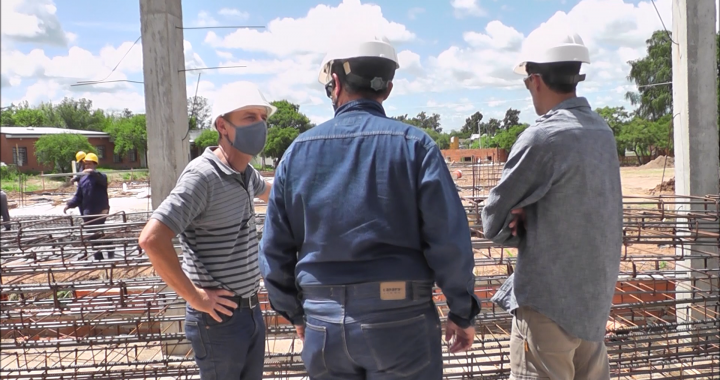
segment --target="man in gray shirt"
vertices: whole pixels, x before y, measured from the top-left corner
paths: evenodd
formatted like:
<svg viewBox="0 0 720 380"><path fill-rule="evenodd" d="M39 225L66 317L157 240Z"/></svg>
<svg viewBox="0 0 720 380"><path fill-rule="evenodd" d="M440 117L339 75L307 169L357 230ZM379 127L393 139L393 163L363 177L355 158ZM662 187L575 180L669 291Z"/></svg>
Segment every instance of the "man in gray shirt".
<svg viewBox="0 0 720 380"><path fill-rule="evenodd" d="M220 136L218 147L210 147L200 156L188 164L171 193L155 211L140 236L140 243L160 277L187 302L185 330L193 349L202 379L226 379L261 380L263 372L265 335L265 327L257 295L260 278L258 263L258 243L253 200L256 197L267 201L271 187L248 162L264 148L267 135L267 120L276 110L252 83L244 82L237 85L238 92L231 100L235 103L219 109L228 110L215 119L215 126ZM177 234L180 238L183 252L182 267L173 247L172 240Z"/></svg>
<svg viewBox="0 0 720 380"><path fill-rule="evenodd" d="M498 186L491 191L482 213L484 236L498 243L519 248L516 270L492 300L514 314L510 345L512 379L610 379L609 364L603 340L619 270L622 240L622 199L619 166L614 135L604 120L591 109L586 99L575 95L576 84L585 79L580 73L581 63L589 63L588 51L578 34L570 34L553 41L548 37L549 46L526 58L514 71L526 75L524 82L531 94L539 120L521 134L511 151Z"/></svg>

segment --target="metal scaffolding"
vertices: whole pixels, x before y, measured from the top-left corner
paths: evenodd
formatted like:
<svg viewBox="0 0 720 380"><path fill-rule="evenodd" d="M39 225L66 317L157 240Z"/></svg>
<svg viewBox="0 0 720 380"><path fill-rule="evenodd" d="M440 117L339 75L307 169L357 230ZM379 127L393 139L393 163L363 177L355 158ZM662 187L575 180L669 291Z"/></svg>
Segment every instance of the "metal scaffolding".
<svg viewBox="0 0 720 380"><path fill-rule="evenodd" d="M183 331L185 302L163 284L136 241L149 214L118 214L110 215L104 226L84 226L76 216L40 217L12 221L13 230L0 232L0 320L1 379L111 379L200 378L192 353ZM620 275L606 337L614 379L704 379L720 377L720 269L716 266L700 270L686 264L690 260L717 260L720 243L720 196L682 197L625 198L624 221L625 240ZM497 246L483 238L480 217L485 197L466 197L475 253L476 292L482 303L482 311L476 323L478 334L472 350L461 354L444 354L446 379L505 379L509 373L509 335L512 317L488 301L511 272L518 256L515 249ZM294 328L269 308L264 288L260 296L266 327L266 378L291 379L306 377L300 356L302 343L294 337ZM443 320L448 308L439 288L434 297ZM95 259L95 251L114 252L114 258Z"/></svg>

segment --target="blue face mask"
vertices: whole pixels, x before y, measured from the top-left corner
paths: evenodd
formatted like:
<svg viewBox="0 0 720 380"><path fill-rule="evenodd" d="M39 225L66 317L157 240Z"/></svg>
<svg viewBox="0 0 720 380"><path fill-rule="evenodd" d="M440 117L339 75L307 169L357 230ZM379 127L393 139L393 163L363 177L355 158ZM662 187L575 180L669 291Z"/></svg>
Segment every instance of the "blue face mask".
<svg viewBox="0 0 720 380"><path fill-rule="evenodd" d="M251 156L256 156L263 150L267 139L267 130L268 128L266 122L262 120L246 126L238 127L226 120L225 120L229 125L235 128L235 137L234 141L230 141L226 134L225 137L236 150Z"/></svg>

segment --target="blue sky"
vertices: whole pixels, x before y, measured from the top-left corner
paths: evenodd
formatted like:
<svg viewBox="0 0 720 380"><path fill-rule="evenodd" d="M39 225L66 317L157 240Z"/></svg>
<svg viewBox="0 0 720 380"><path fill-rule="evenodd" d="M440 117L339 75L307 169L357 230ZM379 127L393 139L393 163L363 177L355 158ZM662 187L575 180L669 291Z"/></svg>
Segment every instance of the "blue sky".
<svg viewBox="0 0 720 380"><path fill-rule="evenodd" d="M320 61L328 49L349 37L378 36L388 38L399 52L401 67L396 77L394 90L385 105L388 115L439 112L444 130L458 129L469 115L479 110L487 117L501 117L509 106L520 110L522 120L530 122L536 118L520 77L511 72L526 39L538 35L538 28L563 28L577 31L591 50L592 63L586 67L587 81L580 86L580 95L587 96L594 106L628 105L623 94L633 88L625 78L629 70L626 61L644 56L644 41L662 25L650 1L610 0L420 0L408 1L318 0L210 1L183 0L183 22L185 26L223 26L254 25L266 27L258 30L238 29L185 30L185 63L188 68L237 65L242 64L247 68L203 71L198 93L216 105L233 98L235 82L246 80L256 82L269 100L287 99L301 105L301 110L317 123L332 117L332 108L317 78ZM130 48L140 34L139 0L122 0L126 7L119 7L117 1L77 0L2 0L2 87L1 102L3 106L26 99L30 104L60 100L65 96L89 98L98 107L111 110L131 109L136 112L144 112L143 88L141 84L118 83L93 86L69 87L74 82L106 78L125 53L126 57L109 79L128 79L142 81L142 42ZM672 26L671 0L654 0L668 29ZM188 95L193 95L197 84L197 73L187 75Z"/></svg>

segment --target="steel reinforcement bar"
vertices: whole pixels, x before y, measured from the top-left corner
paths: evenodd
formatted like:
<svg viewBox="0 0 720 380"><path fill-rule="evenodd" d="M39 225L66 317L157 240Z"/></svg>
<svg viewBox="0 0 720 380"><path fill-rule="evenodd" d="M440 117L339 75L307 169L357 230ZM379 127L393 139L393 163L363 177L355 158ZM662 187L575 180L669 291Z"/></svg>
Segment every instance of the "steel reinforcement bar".
<svg viewBox="0 0 720 380"><path fill-rule="evenodd" d="M12 230L0 232L0 379L111 379L200 378L183 331L185 302L163 284L136 242L148 213L109 215L106 224L100 227L84 226L81 220L71 216L27 218L12 221ZM621 274L608 325L606 339L614 378L629 379L655 378L698 379L720 377L720 271L717 264L720 239L719 196L680 198L670 197L626 198L624 216L625 245L622 254ZM513 269L518 254L515 249L497 246L483 238L480 217L484 197L467 197L468 220L474 230L476 293L484 305L476 324L478 334L472 350L458 355L444 353L446 379L505 379L509 374L509 335L512 317L489 301ZM264 288L259 295L266 325L266 379L298 379L306 377L300 356L301 343L295 339L293 327L269 308ZM448 307L439 288L433 297L443 320ZM99 261L94 254L99 251L105 255Z"/></svg>

